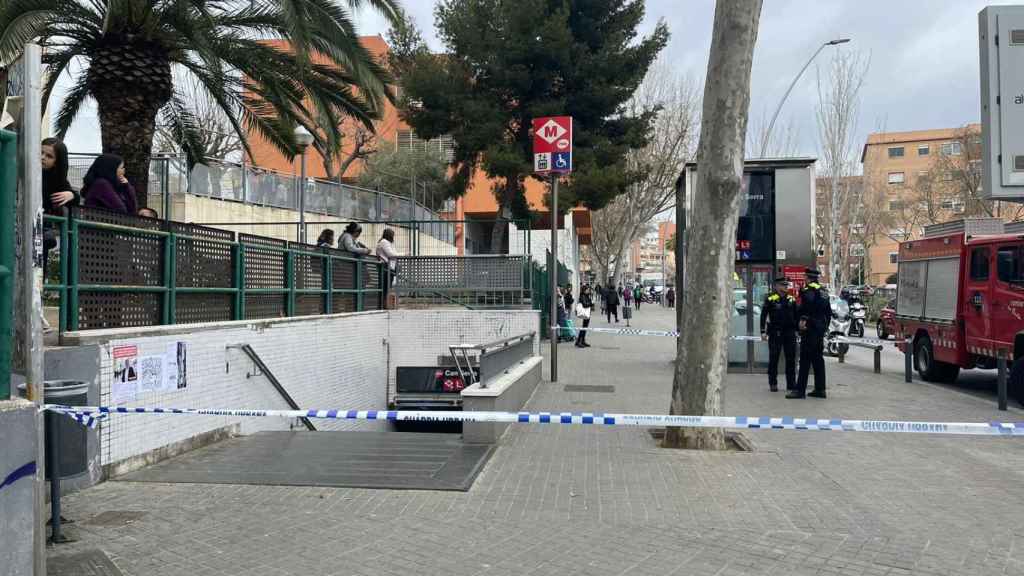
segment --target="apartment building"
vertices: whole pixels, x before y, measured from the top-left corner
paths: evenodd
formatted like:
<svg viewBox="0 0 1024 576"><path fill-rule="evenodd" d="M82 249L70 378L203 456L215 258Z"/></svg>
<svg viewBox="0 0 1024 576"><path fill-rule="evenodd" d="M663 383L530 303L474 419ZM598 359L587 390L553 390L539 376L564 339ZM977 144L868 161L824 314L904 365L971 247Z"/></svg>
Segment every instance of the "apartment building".
<svg viewBox="0 0 1024 576"><path fill-rule="evenodd" d="M863 201L870 204L867 211L875 228L870 245L865 248L866 282L873 285L888 284L897 273L898 242L919 237L924 225L956 218L972 210L968 205L971 194L962 193L964 189L980 186L980 124L970 124L963 127L901 132L870 133L863 148L861 160L863 168Z"/></svg>

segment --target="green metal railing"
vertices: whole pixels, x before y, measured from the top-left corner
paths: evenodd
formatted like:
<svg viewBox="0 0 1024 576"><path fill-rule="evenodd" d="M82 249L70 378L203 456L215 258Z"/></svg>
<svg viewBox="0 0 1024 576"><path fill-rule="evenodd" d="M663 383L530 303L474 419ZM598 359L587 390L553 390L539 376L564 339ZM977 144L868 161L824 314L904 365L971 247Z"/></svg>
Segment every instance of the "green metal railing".
<svg viewBox="0 0 1024 576"><path fill-rule="evenodd" d="M13 311L14 281L13 274L15 263L14 251L15 207L17 176L16 156L17 152L17 137L15 133L0 129L0 401L10 397L10 366L12 357L13 327Z"/></svg>
<svg viewBox="0 0 1024 576"><path fill-rule="evenodd" d="M44 291L60 296L59 323L60 332L112 327L179 324L179 296L201 295L193 303L187 323L297 316L297 301L308 295L319 296L316 313L325 314L337 311L359 311L384 307L387 282L379 277L386 269L375 258L356 258L338 251L185 224L138 219L146 228L94 219L116 219L130 224L134 218L108 213L74 209L66 216L44 216L45 225L57 232L61 255L56 277L44 284ZM115 278L159 276L160 283L83 282L82 277L96 277L119 267L124 269L108 275ZM280 296L282 305L247 311L247 297ZM338 286L333 273L340 268L350 267L349 285ZM124 320L128 314L118 309L128 306L150 318ZM146 307L145 295L159 295L159 318L151 306ZM354 305L339 310L339 296L353 295ZM179 263L186 260L185 285L180 285ZM159 262L152 261L154 241L159 243ZM230 301L230 318L222 312L226 299ZM97 246L113 254L105 261L106 254L96 254ZM92 234L92 241L84 248L82 238ZM247 251L259 256L251 263ZM309 277L320 277L311 287ZM83 314L92 315L83 326ZM224 269L229 254L230 270ZM85 305L83 299L98 300ZM207 301L212 311L204 312Z"/></svg>

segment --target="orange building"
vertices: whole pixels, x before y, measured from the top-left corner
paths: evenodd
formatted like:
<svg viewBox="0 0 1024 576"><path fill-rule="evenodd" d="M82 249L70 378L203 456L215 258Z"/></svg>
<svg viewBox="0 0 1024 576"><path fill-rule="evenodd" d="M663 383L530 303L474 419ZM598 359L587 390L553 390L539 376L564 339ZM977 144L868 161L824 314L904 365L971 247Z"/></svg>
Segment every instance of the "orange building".
<svg viewBox="0 0 1024 576"><path fill-rule="evenodd" d="M472 253L494 252L489 245L494 221L498 214L498 206L492 190L494 182L481 171L477 171L465 194L456 200L453 212L443 215L452 220L475 220L472 224L456 227L456 243L461 255L464 250ZM384 102L381 119L375 122L376 146L417 146L423 143L401 118L398 109L389 102ZM299 158L287 158L271 144L257 134L249 132L252 155L249 159L255 166L290 173L299 173ZM551 229L545 202L549 185L528 177L525 184L527 201L534 216L534 231ZM591 232L589 211L584 208L575 208L566 220L573 228L571 236L581 244L589 244ZM389 52L389 46L381 36L363 36L359 41L380 61L385 61ZM362 124L347 118L341 127L345 135L341 159L351 154L357 132L363 128ZM326 173L321 155L311 147L307 152L307 175L314 178L326 178ZM346 171L344 179L353 181L365 168L363 161L356 161ZM543 258L543 249L539 245L527 247L531 253L540 250ZM510 244L501 251L517 252L516 248ZM534 243L542 242L539 234L533 234ZM398 191L384 191L405 196L406 190ZM342 160L335 160L335 166L339 165ZM578 245L576 257L578 261Z"/></svg>

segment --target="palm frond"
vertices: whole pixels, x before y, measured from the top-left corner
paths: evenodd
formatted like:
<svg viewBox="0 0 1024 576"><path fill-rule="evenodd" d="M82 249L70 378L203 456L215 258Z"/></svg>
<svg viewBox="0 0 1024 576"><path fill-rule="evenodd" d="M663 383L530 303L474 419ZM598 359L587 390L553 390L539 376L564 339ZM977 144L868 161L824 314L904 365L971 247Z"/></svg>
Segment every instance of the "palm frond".
<svg viewBox="0 0 1024 576"><path fill-rule="evenodd" d="M204 163L207 153L201 133L202 128L197 118L180 94L176 92L161 111L161 121L170 131L171 136L185 153L188 165L190 169L198 163Z"/></svg>
<svg viewBox="0 0 1024 576"><path fill-rule="evenodd" d="M74 85L68 91L54 120L55 133L62 139L66 138L67 133L81 109L82 105L89 95L89 91L85 74L78 77Z"/></svg>

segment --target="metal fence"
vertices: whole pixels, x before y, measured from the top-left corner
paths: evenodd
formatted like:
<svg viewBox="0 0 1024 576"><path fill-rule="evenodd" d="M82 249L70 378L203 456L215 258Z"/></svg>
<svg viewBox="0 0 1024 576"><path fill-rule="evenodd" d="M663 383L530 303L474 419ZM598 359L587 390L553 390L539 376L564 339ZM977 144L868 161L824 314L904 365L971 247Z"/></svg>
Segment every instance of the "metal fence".
<svg viewBox="0 0 1024 576"><path fill-rule="evenodd" d="M387 282L380 276L387 271L376 258L354 258L340 251L193 224L142 218L104 211L74 208L65 216L45 216L47 231L56 244L57 255L47 256L49 263L43 291L59 296L59 331L147 326L323 314L384 308Z"/></svg>
<svg viewBox="0 0 1024 576"><path fill-rule="evenodd" d="M151 195L165 197L187 193L193 195L255 205L295 210L299 210L300 178L295 175L222 160L208 160L207 164L198 164L189 171L183 157L163 155L152 157L149 178ZM439 215L420 203L406 197L315 178L306 178L306 185L305 212L358 220L439 220ZM69 180L73 187L80 188L85 174L96 154L69 154Z"/></svg>
<svg viewBox="0 0 1024 576"><path fill-rule="evenodd" d="M483 308L530 308L531 302L530 256L518 255L475 255L471 256L404 256L398 258L394 291L401 307L409 307L444 304L460 305L476 309Z"/></svg>

